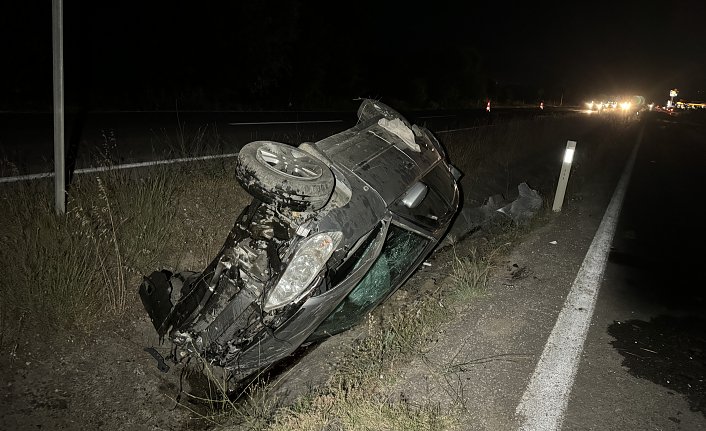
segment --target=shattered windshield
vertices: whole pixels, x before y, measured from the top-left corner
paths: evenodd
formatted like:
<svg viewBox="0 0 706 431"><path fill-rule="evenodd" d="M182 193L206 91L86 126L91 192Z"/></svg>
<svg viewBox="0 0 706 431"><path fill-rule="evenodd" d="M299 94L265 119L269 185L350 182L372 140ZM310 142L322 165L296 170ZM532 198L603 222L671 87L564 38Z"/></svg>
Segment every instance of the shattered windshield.
<svg viewBox="0 0 706 431"><path fill-rule="evenodd" d="M424 250L429 240L421 236L397 226L391 225L384 245L380 255L366 275L316 331L317 335L337 333L352 326L370 311L396 287L409 272L410 267ZM368 253L375 249L371 244L365 252Z"/></svg>

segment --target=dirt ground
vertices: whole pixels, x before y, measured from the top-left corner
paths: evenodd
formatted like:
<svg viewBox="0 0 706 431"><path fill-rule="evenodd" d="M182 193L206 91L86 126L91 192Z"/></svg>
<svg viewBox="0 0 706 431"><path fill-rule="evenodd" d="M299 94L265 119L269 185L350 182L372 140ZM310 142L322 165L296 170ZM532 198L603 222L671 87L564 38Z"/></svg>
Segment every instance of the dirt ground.
<svg viewBox="0 0 706 431"><path fill-rule="evenodd" d="M105 322L99 336L67 334L63 336L47 337L38 330L26 329L12 339L11 354L2 356L3 383L0 393L1 412L0 428L9 430L70 429L176 430L181 429L194 429L188 420L189 412L177 406L175 399L179 392L180 382L179 372L161 373L157 368L157 362L143 349L148 346L159 346L150 321L141 313L141 305L135 297L131 320L119 322Z"/></svg>
<svg viewBox="0 0 706 431"><path fill-rule="evenodd" d="M136 293L129 312L124 319L103 322L99 330L92 331L92 335L73 333L51 333L40 327L23 327L20 332L2 335L0 366L2 381L0 388L0 429L15 430L61 429L130 430L138 431L206 429L211 426L205 421L193 418L199 416L178 404L179 395L199 385L194 375L184 375L184 366L171 364L171 369L165 373L158 370L156 361L144 348L154 347L165 357L169 350L161 345ZM326 342L303 358L306 365L317 364L313 373L289 373L290 378L281 380L279 391L291 397L316 384L315 375L322 379L335 364L335 353L341 354L340 346L357 335L354 329ZM540 163L524 160L511 180L515 184L528 179L546 196L561 167L553 160ZM417 287L443 280L449 272L448 255L430 259L432 266L417 272L397 298L404 301L404 291L412 291ZM579 189L586 181L584 175L590 166L600 165L609 155L609 143L597 138L597 131L588 131L583 141L594 140L596 156L577 165L572 176L572 187ZM489 302L481 319L491 319L490 329L499 337L512 328ZM521 261L509 259L497 266L495 276L509 281L521 266ZM474 328L473 320L480 318L459 313L457 324L448 326L447 331L466 332ZM501 181L491 178L478 188L489 196L496 182L503 193L510 178L503 172ZM407 374L411 381L419 382L412 376L429 374L423 364L413 363ZM191 401L182 394L180 401L198 411L203 411L203 404ZM496 364L508 364L525 359L520 351ZM528 268L526 274L530 280L541 271L537 268ZM513 295L510 287L502 295ZM617 154L616 160L620 160L624 154ZM425 390L423 386L415 386L421 391ZM468 318L468 324L461 323Z"/></svg>

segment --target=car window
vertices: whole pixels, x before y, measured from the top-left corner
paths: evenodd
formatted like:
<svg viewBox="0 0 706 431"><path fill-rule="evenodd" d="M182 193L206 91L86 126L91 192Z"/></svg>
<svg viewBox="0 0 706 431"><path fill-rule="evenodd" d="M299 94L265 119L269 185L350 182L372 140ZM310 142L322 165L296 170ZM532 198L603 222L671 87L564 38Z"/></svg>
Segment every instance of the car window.
<svg viewBox="0 0 706 431"><path fill-rule="evenodd" d="M391 225L380 255L365 276L341 303L318 328L314 337L326 334L334 334L349 328L355 324L400 284L413 269L413 265L429 243L429 239L397 226ZM370 246L368 251L375 248Z"/></svg>

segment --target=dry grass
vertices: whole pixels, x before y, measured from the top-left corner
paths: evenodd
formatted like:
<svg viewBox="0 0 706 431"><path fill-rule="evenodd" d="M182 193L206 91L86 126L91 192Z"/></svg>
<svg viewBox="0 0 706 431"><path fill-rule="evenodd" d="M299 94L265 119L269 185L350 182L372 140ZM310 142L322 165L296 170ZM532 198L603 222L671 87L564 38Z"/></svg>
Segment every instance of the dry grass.
<svg viewBox="0 0 706 431"><path fill-rule="evenodd" d="M281 412L267 429L275 431L295 430L381 430L385 431L408 430L430 431L451 429L455 426L453 419L443 414L438 405L415 406L403 401L391 401L372 394L357 392L340 393L335 391L324 395L305 399Z"/></svg>
<svg viewBox="0 0 706 431"><path fill-rule="evenodd" d="M322 430L448 430L456 426L453 417L441 411L437 404L411 405L403 399L388 399L381 396L377 389L389 381L397 364L402 363L413 355L421 353L434 333L447 318L449 311L436 301L430 299L419 301L416 305L394 314L379 313L380 317L368 316L368 331L351 350L325 387L300 398L292 405L280 406L269 383L257 379L238 394L237 401L232 401L226 391L227 385L220 375L203 360L200 365L201 371L208 382L205 396L189 396L208 407L208 414L198 413L185 403L180 404L203 420L228 430Z"/></svg>
<svg viewBox="0 0 706 431"><path fill-rule="evenodd" d="M101 177L84 178L80 184L74 184L66 216L57 216L51 206L52 195L46 184L37 183L5 187L0 191L5 215L0 226L0 260L4 263L6 278L0 290L0 298L12 313L26 314L32 320L41 319L42 323L63 327L88 326L102 313L118 314L125 310L128 299L129 284L127 273L131 268L130 263L139 262L139 255L132 254L132 233L141 226L147 225L156 217L169 220L167 206L145 211L139 219L130 218L119 203L119 194L126 193ZM160 230L145 231L150 235L161 235ZM137 185L130 190L144 190ZM165 225L162 230L170 229Z"/></svg>
<svg viewBox="0 0 706 431"><path fill-rule="evenodd" d="M503 122L499 121L493 126L475 128L459 132L441 134L440 139L447 149L450 159L464 174L461 180L461 187L465 194L466 202L472 205L482 205L484 199L495 194L510 196L514 194L517 184L533 179L538 180L529 184L544 194L549 194L554 184L551 180L560 166L560 158L567 140L578 140L581 147L576 156L587 157L591 152L585 150L596 144L597 139L593 139L592 134L599 134L603 140L607 136L615 136L627 130L625 121L612 116L588 119L585 115L575 115L549 116L530 119L513 119ZM538 169L547 174L538 179L536 174Z"/></svg>
<svg viewBox="0 0 706 431"><path fill-rule="evenodd" d="M485 295L487 291L487 286L493 267L493 260L495 253L489 255L481 256L474 247L468 256L459 257L454 249L452 265L452 270L451 279L454 285L454 289L450 292L449 297L452 302L458 304L466 304L474 299Z"/></svg>
<svg viewBox="0 0 706 431"><path fill-rule="evenodd" d="M141 276L165 265L174 269L180 267L201 269L220 247L240 209L250 201L248 196L234 180L234 160L220 160L151 168L147 171L112 170L98 174L77 176L68 190L67 213L63 216L56 215L53 208L53 188L50 180L5 184L0 187L0 256L4 275L0 288L0 323L12 328L21 317L29 324L39 323L57 328L89 328L99 322L121 314L140 301L135 292ZM102 165L111 166L110 157L102 154Z"/></svg>

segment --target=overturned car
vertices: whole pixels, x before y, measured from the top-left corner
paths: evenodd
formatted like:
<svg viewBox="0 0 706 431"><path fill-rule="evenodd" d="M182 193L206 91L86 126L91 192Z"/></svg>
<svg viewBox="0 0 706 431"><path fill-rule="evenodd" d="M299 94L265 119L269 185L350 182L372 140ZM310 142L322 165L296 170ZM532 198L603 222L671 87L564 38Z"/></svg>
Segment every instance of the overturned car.
<svg viewBox="0 0 706 431"><path fill-rule="evenodd" d="M171 341L176 362L196 355L225 370L235 382L293 353L301 345L348 329L389 296L412 274L444 235L459 206L458 171L448 163L441 145L427 129L411 124L394 110L374 100L364 100L358 110L358 125L320 141L295 147L271 141L250 142L240 150L236 172L237 180L254 198L238 217L220 252L201 273L158 271L144 278L138 292L157 332Z"/></svg>

